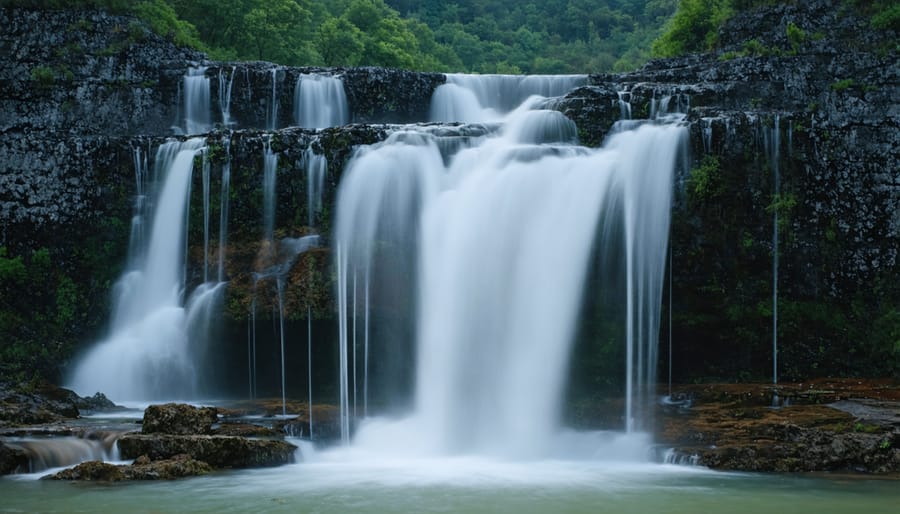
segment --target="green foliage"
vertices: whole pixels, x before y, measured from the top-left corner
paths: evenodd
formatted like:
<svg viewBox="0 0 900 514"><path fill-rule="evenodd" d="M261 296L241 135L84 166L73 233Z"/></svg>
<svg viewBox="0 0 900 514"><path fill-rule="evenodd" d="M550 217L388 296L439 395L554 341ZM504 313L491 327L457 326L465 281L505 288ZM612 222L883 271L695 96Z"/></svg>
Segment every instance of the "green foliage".
<svg viewBox="0 0 900 514"><path fill-rule="evenodd" d="M830 88L834 91L838 92L846 90L853 86L855 83L854 79L849 78L845 79L839 80L830 85Z"/></svg>
<svg viewBox="0 0 900 514"><path fill-rule="evenodd" d="M694 202L702 202L719 196L722 192L721 170L718 158L712 155L705 155L699 166L691 170L688 185L691 200Z"/></svg>
<svg viewBox="0 0 900 514"><path fill-rule="evenodd" d="M203 45L199 41L197 32L193 25L180 19L173 8L163 0L146 0L135 3L133 7L133 13L149 24L154 32L173 41L177 45L202 49ZM142 38L142 31L136 27L130 27L129 34L134 38Z"/></svg>
<svg viewBox="0 0 900 514"><path fill-rule="evenodd" d="M773 196L772 203L766 207L766 212L772 214L777 213L779 217L778 227L780 231L786 230L790 226L790 222L793 211L797 204L797 200L795 195L791 193L783 193Z"/></svg>
<svg viewBox="0 0 900 514"><path fill-rule="evenodd" d="M40 89L47 89L53 86L55 81L55 71L50 67L42 65L31 69L31 79Z"/></svg>
<svg viewBox="0 0 900 514"><path fill-rule="evenodd" d="M663 34L653 42L652 48L654 55L661 57L669 57L692 53L708 51L716 45L718 38L717 32L720 25L732 15L733 11L729 0L681 0L675 13L666 26Z"/></svg>
<svg viewBox="0 0 900 514"><path fill-rule="evenodd" d="M796 55L798 53L801 46L807 40L807 36L806 32L792 22L789 22L786 28L786 35L791 46L791 51L792 55Z"/></svg>

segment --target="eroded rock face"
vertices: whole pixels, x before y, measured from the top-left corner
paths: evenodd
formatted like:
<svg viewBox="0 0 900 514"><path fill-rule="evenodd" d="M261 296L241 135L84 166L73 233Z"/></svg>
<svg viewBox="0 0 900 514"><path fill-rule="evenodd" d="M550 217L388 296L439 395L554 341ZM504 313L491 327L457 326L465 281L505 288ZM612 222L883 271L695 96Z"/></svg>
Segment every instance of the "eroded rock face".
<svg viewBox="0 0 900 514"><path fill-rule="evenodd" d="M185 404L168 403L160 405L152 405L145 409L142 427L142 434L196 435L212 433L212 424L217 422L217 409L213 407L196 407Z"/></svg>
<svg viewBox="0 0 900 514"><path fill-rule="evenodd" d="M277 466L294 462L294 454L297 447L284 441L276 440L248 439L240 437L222 436L185 435L181 436L158 434L151 435L143 434L127 434L118 441L120 451L123 458L130 459L146 455L152 460L168 459L180 454L186 454L195 460L203 461L216 468L240 468Z"/></svg>

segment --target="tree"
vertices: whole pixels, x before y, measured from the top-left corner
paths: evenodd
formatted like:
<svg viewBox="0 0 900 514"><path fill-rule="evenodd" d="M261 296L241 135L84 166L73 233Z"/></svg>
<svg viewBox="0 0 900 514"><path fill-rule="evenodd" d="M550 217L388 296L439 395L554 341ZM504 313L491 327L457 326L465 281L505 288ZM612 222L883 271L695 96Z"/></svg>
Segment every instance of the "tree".
<svg viewBox="0 0 900 514"><path fill-rule="evenodd" d="M345 17L331 18L324 22L319 29L315 42L316 47L326 66L354 66L359 64L364 50L363 33Z"/></svg>

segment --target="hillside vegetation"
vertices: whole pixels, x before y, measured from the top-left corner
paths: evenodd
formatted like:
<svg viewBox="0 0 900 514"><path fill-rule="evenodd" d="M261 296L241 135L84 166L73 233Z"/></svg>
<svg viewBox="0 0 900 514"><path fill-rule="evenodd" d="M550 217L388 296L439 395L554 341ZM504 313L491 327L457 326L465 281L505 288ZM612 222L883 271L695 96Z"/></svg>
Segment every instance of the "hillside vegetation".
<svg viewBox="0 0 900 514"><path fill-rule="evenodd" d="M360 66L369 65L421 70L490 73L583 73L634 69L650 57L650 46L677 7L678 0L526 0L515 2L500 0L165 0L0 0L0 5L47 9L76 8L99 8L118 13L131 13L143 19L156 31L178 43L207 51L212 58L222 60L263 60L288 65Z"/></svg>

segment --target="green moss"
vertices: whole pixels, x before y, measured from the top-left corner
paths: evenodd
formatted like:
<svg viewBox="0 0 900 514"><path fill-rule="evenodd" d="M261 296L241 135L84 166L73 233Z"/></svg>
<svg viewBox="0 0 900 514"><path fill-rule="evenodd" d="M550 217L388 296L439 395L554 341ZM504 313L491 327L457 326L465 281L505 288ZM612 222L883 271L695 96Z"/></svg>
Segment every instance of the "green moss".
<svg viewBox="0 0 900 514"><path fill-rule="evenodd" d="M54 86L55 80L55 72L51 67L42 65L31 69L31 79L39 89L48 89Z"/></svg>
<svg viewBox="0 0 900 514"><path fill-rule="evenodd" d="M722 186L720 163L717 157L710 155L705 155L699 166L691 170L688 185L691 200L695 202L701 202L709 200L719 196L722 192Z"/></svg>
<svg viewBox="0 0 900 514"><path fill-rule="evenodd" d="M837 92L843 91L848 89L855 85L855 81L851 77L846 79L838 80L830 85L830 89Z"/></svg>
<svg viewBox="0 0 900 514"><path fill-rule="evenodd" d="M806 42L807 38L806 32L792 22L789 22L786 28L786 35L791 46L791 50L790 51L791 55L796 55L799 51L801 46Z"/></svg>
<svg viewBox="0 0 900 514"><path fill-rule="evenodd" d="M794 210L797 204L796 196L792 193L783 193L773 196L772 202L766 207L766 212L773 214L777 213L779 218L779 230L782 231L788 229L790 225L790 221Z"/></svg>

